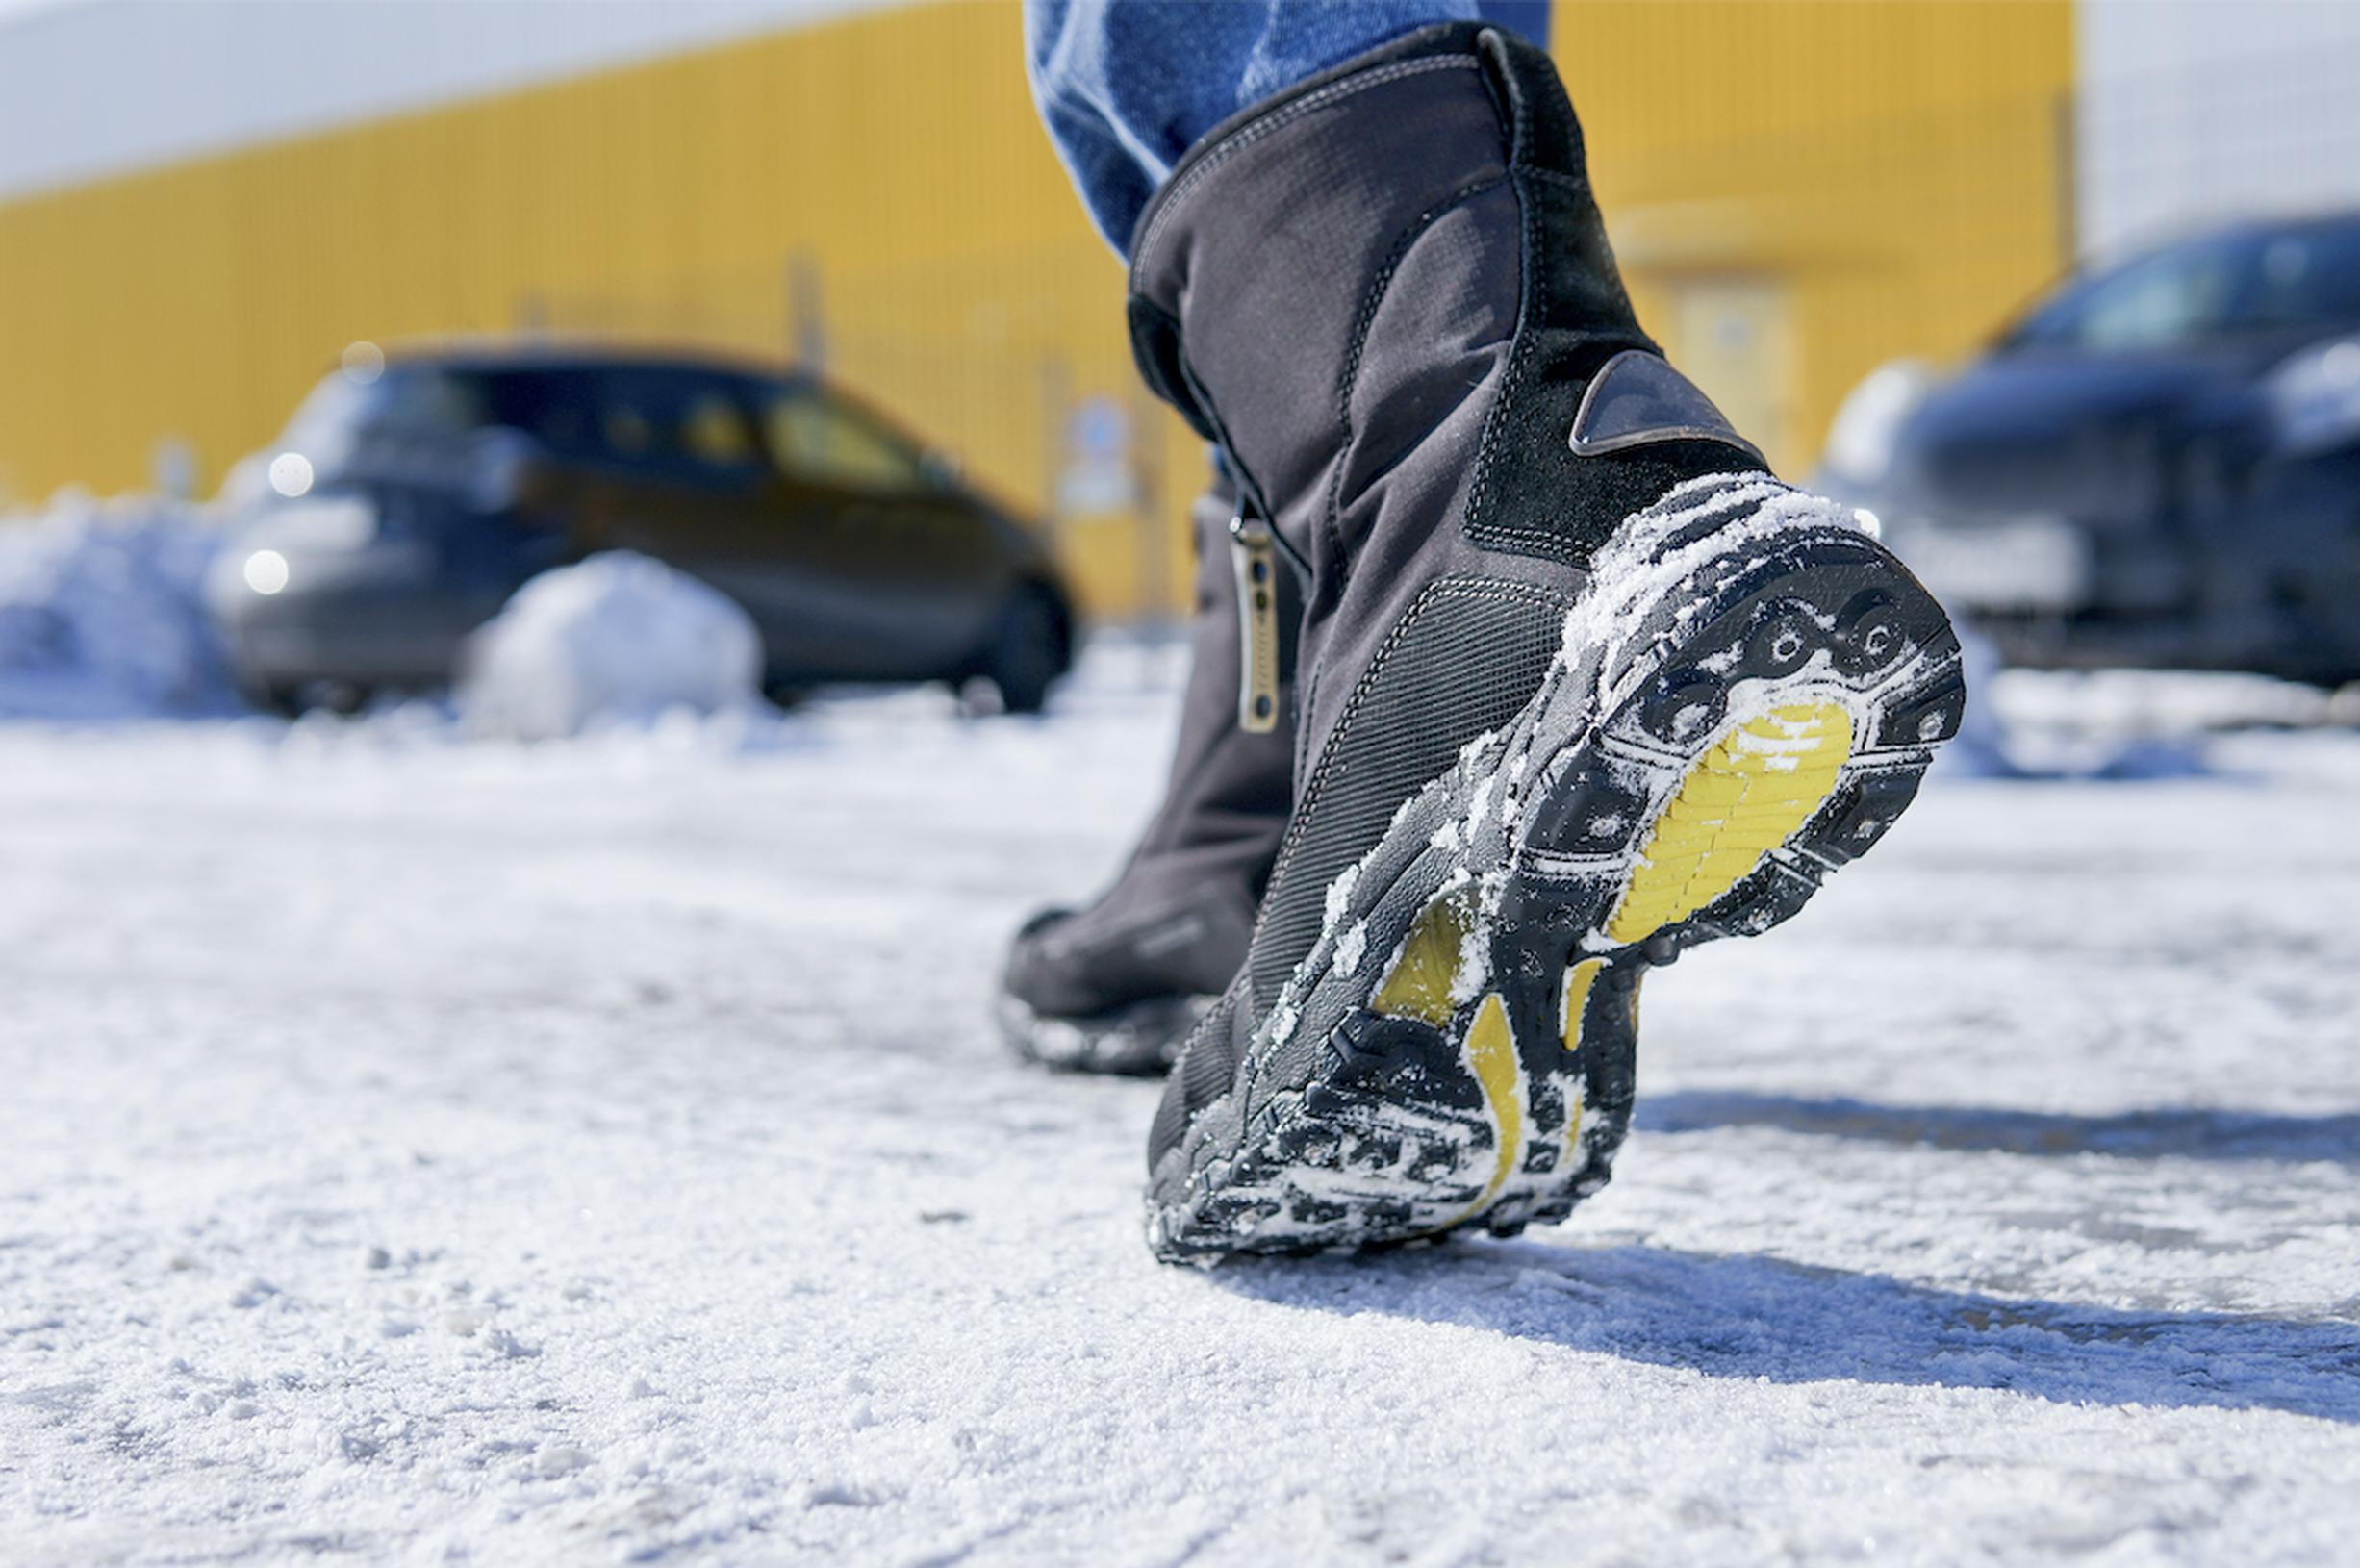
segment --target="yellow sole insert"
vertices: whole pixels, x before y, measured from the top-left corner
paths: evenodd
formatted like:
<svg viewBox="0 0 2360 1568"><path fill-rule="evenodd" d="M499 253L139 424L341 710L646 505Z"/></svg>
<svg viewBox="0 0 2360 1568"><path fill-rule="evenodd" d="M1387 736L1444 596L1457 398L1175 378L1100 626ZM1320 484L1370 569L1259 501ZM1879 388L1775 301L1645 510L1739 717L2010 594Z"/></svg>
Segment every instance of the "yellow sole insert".
<svg viewBox="0 0 2360 1568"><path fill-rule="evenodd" d="M1514 1169L1522 1151L1525 1115L1523 1070L1501 996L1486 993L1471 1022L1462 1046L1466 1063L1482 1088L1494 1126L1496 1141L1493 1170L1478 1199L1452 1218L1418 1234L1438 1235L1482 1214L1492 1202Z"/></svg>
<svg viewBox="0 0 2360 1568"><path fill-rule="evenodd" d="M1459 970L1465 939L1473 924L1472 912L1459 898L1444 897L1421 911L1393 965L1371 1000L1371 1010L1386 1016L1414 1018L1438 1028L1447 1027L1454 1012L1453 986Z"/></svg>
<svg viewBox="0 0 2360 1568"><path fill-rule="evenodd" d="M1470 1024L1464 1046L1469 1067L1482 1086L1493 1117L1497 1138L1494 1169L1480 1198L1466 1210L1468 1216L1482 1211L1498 1193L1514 1167L1522 1150L1524 1115L1522 1067L1501 997L1495 993L1486 995Z"/></svg>
<svg viewBox="0 0 2360 1568"><path fill-rule="evenodd" d="M1690 771L1659 817L1617 909L1607 925L1607 936L1617 943L1636 943L1692 915L1723 896L1814 816L1835 789L1839 773L1851 752L1852 729L1849 712L1835 702L1783 706L1732 728Z"/></svg>
<svg viewBox="0 0 2360 1568"><path fill-rule="evenodd" d="M1565 974L1561 1007L1561 1038L1568 1055L1579 1055L1586 1014L1592 988L1605 964L1601 959L1585 959L1577 963ZM1583 1162L1580 1137L1583 1107L1578 1088L1569 1080L1566 1094L1564 1137L1568 1171L1578 1170Z"/></svg>
<svg viewBox="0 0 2360 1568"><path fill-rule="evenodd" d="M1452 993L1461 967L1464 944L1474 923L1472 907L1463 894L1442 896L1420 913L1392 966L1370 1001L1372 1011L1387 1016L1416 1019L1437 1028L1449 1029L1456 1009ZM1460 1042L1466 1067L1481 1086L1496 1135L1493 1168L1477 1201L1438 1229L1446 1229L1485 1210L1501 1191L1522 1154L1527 1112L1523 1067L1502 998L1496 992L1484 995Z"/></svg>

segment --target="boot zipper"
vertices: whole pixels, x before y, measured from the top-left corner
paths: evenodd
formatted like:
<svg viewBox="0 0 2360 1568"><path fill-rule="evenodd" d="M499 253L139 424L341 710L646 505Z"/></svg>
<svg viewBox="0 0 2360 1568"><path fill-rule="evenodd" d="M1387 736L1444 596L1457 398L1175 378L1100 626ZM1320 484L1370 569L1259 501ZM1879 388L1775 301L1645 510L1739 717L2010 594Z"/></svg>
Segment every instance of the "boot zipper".
<svg viewBox="0 0 2360 1568"><path fill-rule="evenodd" d="M1276 561L1282 551L1307 597L1312 578L1309 560L1272 526L1257 485L1237 458L1221 420L1183 358L1178 367L1211 431L1222 467L1236 485L1239 500L1230 527L1240 632L1240 682L1237 722L1248 733L1268 733L1278 726L1280 670Z"/></svg>
<svg viewBox="0 0 2360 1568"><path fill-rule="evenodd" d="M1242 506L1230 524L1240 634L1240 679L1237 721L1240 729L1250 733L1268 733L1277 726L1279 695L1279 636L1276 587L1276 545L1272 528Z"/></svg>

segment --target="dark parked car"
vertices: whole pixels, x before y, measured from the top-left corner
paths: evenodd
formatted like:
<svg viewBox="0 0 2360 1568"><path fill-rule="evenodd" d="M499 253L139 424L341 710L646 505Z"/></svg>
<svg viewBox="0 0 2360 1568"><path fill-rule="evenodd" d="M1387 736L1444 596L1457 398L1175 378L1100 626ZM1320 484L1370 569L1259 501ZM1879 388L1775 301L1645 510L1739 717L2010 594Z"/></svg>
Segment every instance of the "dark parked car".
<svg viewBox="0 0 2360 1568"><path fill-rule="evenodd" d="M749 611L767 645L767 683L777 692L831 681L991 680L1011 711L1036 710L1070 663L1074 624L1068 596L1040 541L886 419L815 377L769 374L717 361L539 348L352 355L310 395L281 437L210 594L236 669L257 697L284 706L445 682L464 640L535 573L604 549L631 549L660 559L723 590Z"/></svg>
<svg viewBox="0 0 2360 1568"><path fill-rule="evenodd" d="M2012 661L2050 665L2123 664L2250 670L2328 683L2360 678L2360 215L2229 226L2068 281L1954 377L1937 382L1891 367L1863 384L1836 423L1821 481L1884 520L1890 540L1947 602L1978 619Z"/></svg>

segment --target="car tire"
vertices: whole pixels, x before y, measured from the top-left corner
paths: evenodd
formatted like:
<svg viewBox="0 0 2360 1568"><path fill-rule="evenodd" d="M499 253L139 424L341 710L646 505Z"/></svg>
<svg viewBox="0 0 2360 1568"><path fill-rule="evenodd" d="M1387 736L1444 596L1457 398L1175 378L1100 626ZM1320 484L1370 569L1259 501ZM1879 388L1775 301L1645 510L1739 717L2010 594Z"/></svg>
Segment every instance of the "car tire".
<svg viewBox="0 0 2360 1568"><path fill-rule="evenodd" d="M304 711L303 695L296 687L276 683L241 680L238 685L239 695L249 707L258 713L288 719L299 718Z"/></svg>
<svg viewBox="0 0 2360 1568"><path fill-rule="evenodd" d="M317 708L340 717L354 717L366 710L376 695L375 689L365 684L339 680L311 683L302 693L301 699L308 708Z"/></svg>
<svg viewBox="0 0 2360 1568"><path fill-rule="evenodd" d="M1036 714L1045 706L1050 690L1067 667L1067 627L1060 607L1044 592L1031 588L1021 591L1002 609L983 673L998 690L1003 711L1012 714Z"/></svg>
<svg viewBox="0 0 2360 1568"><path fill-rule="evenodd" d="M375 695L372 688L338 681L309 681L242 687L245 697L258 711L289 719L298 719L317 710L346 718L360 713Z"/></svg>

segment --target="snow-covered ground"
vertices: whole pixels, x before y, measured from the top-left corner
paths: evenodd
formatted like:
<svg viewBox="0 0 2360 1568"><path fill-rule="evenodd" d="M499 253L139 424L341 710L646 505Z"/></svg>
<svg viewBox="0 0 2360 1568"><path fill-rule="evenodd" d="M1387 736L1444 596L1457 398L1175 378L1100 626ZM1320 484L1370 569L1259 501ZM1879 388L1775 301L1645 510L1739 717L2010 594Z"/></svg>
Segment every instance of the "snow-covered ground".
<svg viewBox="0 0 2360 1568"><path fill-rule="evenodd" d="M2184 746L2185 776L2115 784L1938 782L1891 842L1770 939L1700 951L1649 982L1640 1116L1613 1186L1559 1231L1355 1259L1158 1269L1139 1241L1135 1194L1153 1086L1040 1075L1002 1053L987 1007L1003 932L1038 899L1087 891L1147 805L1164 756L1169 661L1103 652L1048 721L970 721L926 693L531 746L465 743L425 711L347 722L0 728L0 1561L15 1565L141 1563L1564 1563L2350 1562L2360 1513L2360 735L2266 732Z"/></svg>

